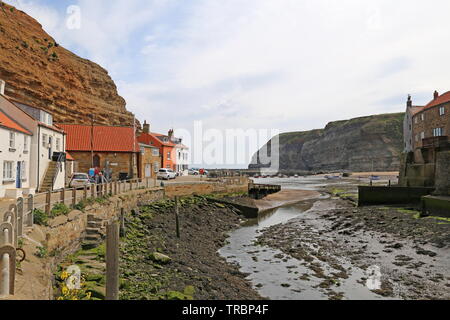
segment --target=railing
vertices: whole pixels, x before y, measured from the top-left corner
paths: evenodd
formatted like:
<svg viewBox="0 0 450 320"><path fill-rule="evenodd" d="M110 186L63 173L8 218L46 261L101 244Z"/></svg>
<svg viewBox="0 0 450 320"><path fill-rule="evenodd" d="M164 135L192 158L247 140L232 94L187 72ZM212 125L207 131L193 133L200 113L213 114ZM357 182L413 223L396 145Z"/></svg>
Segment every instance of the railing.
<svg viewBox="0 0 450 320"><path fill-rule="evenodd" d="M423 148L436 148L448 145L449 143L449 138L446 136L437 136L439 137L434 137L426 138L422 140L422 144Z"/></svg>
<svg viewBox="0 0 450 320"><path fill-rule="evenodd" d="M48 215L56 204L64 204L73 208L79 203L83 201L87 201L90 197L94 199L109 195L114 196L134 190L149 188L158 186L155 179L148 178L150 179L136 179L120 181L116 181L100 184L91 184L87 186L78 188L66 188L54 191L50 191L29 196L27 201L28 205L27 210L25 213L25 221L33 221L33 210L42 210Z"/></svg>
<svg viewBox="0 0 450 320"><path fill-rule="evenodd" d="M23 199L18 201L17 205L11 205L8 212L3 216L3 221L0 225L0 299L14 294L15 290L14 286L15 284L16 258L16 249L18 242L18 237L22 235L23 229L22 225L23 221Z"/></svg>

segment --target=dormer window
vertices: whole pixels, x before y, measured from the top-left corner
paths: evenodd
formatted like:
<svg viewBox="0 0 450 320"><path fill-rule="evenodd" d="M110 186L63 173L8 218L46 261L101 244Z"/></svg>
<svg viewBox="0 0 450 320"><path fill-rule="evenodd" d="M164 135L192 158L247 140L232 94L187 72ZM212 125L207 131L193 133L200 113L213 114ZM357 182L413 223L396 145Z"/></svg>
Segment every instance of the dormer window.
<svg viewBox="0 0 450 320"><path fill-rule="evenodd" d="M41 122L49 126L52 126L53 124L53 119L52 115L44 111L41 111L40 114L40 122Z"/></svg>

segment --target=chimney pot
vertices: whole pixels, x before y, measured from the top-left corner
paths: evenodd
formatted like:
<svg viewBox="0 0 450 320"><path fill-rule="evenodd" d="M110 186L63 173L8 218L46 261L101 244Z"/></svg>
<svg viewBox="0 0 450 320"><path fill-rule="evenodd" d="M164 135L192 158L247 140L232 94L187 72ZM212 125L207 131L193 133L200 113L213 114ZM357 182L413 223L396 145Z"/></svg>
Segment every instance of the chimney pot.
<svg viewBox="0 0 450 320"><path fill-rule="evenodd" d="M5 81L0 79L0 94L2 95L6 94L5 93L6 82Z"/></svg>
<svg viewBox="0 0 450 320"><path fill-rule="evenodd" d="M434 94L434 99L436 99L440 96L439 95L438 91L435 91Z"/></svg>
<svg viewBox="0 0 450 320"><path fill-rule="evenodd" d="M412 102L411 95L408 95L407 106L408 107L412 107Z"/></svg>
<svg viewBox="0 0 450 320"><path fill-rule="evenodd" d="M143 132L147 134L151 133L150 132L150 124L148 124L145 120L143 127Z"/></svg>

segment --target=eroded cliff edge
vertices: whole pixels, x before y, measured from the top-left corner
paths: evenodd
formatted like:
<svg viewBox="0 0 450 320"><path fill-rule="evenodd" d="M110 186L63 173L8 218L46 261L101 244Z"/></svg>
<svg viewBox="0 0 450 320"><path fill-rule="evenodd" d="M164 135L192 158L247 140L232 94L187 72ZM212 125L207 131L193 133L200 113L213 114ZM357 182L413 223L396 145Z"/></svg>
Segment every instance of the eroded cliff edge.
<svg viewBox="0 0 450 320"><path fill-rule="evenodd" d="M354 171L394 171L399 169L400 163L400 157L403 147L403 123L404 113L395 113L370 116L329 123L324 129L301 132L284 133L279 136L280 146L280 170L315 171L345 170ZM260 150L254 155L252 163L248 168L252 169L267 167L257 161ZM270 150L270 141L265 147Z"/></svg>
<svg viewBox="0 0 450 320"><path fill-rule="evenodd" d="M0 7L0 79L6 80L6 95L21 101L41 108L52 113L58 123L90 123L90 115L95 113L95 120L96 124L123 125L131 125L133 121L133 115L127 111L125 100L118 94L116 86L106 70L97 64L85 59L81 58L58 44L50 35L46 33L37 21L23 12L5 3Z"/></svg>

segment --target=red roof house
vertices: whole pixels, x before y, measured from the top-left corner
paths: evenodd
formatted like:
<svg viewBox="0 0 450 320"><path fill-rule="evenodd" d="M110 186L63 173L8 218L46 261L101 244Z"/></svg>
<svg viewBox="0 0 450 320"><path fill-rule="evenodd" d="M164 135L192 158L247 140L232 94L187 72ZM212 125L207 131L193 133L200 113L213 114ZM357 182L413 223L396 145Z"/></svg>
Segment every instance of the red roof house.
<svg viewBox="0 0 450 320"><path fill-rule="evenodd" d="M75 172L88 173L91 168L99 168L105 172L107 176L111 176L112 179L122 178L126 175L130 178L134 178L138 177L138 154L140 150L133 127L100 126L65 124L57 125L66 132L67 136L66 149L75 162Z"/></svg>

